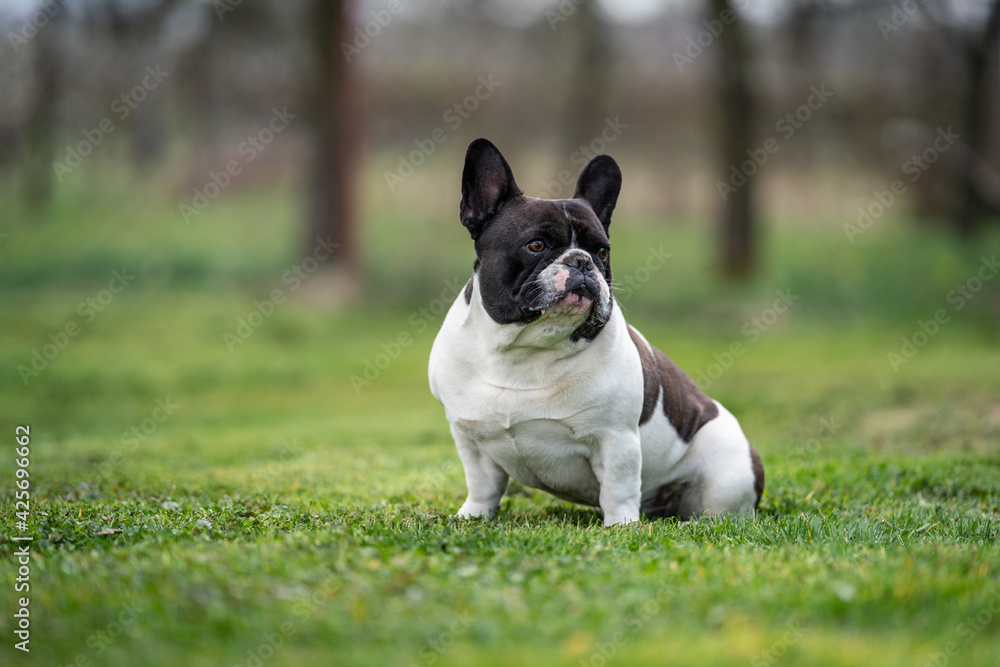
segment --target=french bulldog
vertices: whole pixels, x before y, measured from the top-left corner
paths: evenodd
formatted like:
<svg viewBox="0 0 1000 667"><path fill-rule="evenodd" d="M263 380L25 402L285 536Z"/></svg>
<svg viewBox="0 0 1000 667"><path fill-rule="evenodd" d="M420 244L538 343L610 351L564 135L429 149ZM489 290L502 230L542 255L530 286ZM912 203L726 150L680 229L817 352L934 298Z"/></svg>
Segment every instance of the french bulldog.
<svg viewBox="0 0 1000 667"><path fill-rule="evenodd" d="M450 309L435 340L428 363L431 393L442 403L465 473L468 495L457 517L495 517L510 478L572 502L601 508L605 526L636 522L642 516L688 519L734 512L751 512L758 507L764 485L763 462L732 414L708 396L673 362L626 322L612 294L611 246L608 231L621 186L621 171L608 155L595 156L580 173L573 199L549 200L524 196L505 158L491 142L478 138L468 147L461 184L460 219L474 241L476 256L471 279Z"/></svg>

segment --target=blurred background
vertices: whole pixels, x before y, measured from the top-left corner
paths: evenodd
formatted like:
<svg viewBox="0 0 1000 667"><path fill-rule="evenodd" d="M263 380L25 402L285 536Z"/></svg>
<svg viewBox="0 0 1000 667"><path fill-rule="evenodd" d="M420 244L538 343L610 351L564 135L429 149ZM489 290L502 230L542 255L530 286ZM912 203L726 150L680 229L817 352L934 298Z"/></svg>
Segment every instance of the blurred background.
<svg viewBox="0 0 1000 667"><path fill-rule="evenodd" d="M614 617L653 588L662 553L709 553L716 571L680 557L681 594L643 642L658 662L667 636L682 657L767 645L790 618L816 623L813 664L860 659L843 637L858 635L881 661L892 646L922 643L892 664L916 664L954 639L954 624L984 609L996 558L983 536L995 526L1000 432L1000 61L1000 0L364 0L0 0L0 433L31 425L32 534L40 586L32 588L37 649L49 663L80 664L92 637L137 595L151 607L100 664L234 664L284 621L297 601L340 572L344 584L274 664L314 663L336 648L353 664L408 664L462 606L483 618L463 648L504 665L521 637L528 662L577 664L608 626L596 600L617 600ZM576 531L599 517L513 484L496 534L515 535L502 549L476 524L460 541L444 517L459 508L466 489L446 419L427 388L427 357L440 320L471 274L475 250L457 217L464 152L474 138L487 137L503 151L526 195L571 197L579 170L596 153L610 153L622 167L623 187L610 231L616 296L628 319L740 419L768 469L760 523L719 534L711 551L684 526L656 524L666 546L627 541L629 552L600 552ZM741 609L736 641L714 633L724 608ZM550 527L571 533L578 556L550 545ZM782 581L773 564L804 554ZM852 521L815 538L829 516ZM460 650L440 664L473 664ZM997 653L982 642L981 665ZM800 517L808 532L784 530ZM14 549L5 531L0 554Z"/></svg>
<svg viewBox="0 0 1000 667"><path fill-rule="evenodd" d="M399 335L411 335L417 351L429 346L445 308L470 274L474 251L456 216L464 151L471 139L487 136L505 153L526 195L571 197L578 172L595 153L611 153L622 167L625 181L611 232L619 301L642 326L719 338L719 345L800 325L824 332L871 331L869 357L891 377L901 369L890 356L915 347L910 336L943 307L955 334L993 340L1000 304L991 256L998 248L1000 197L1000 0L680 0L523 2L507 0L321 2L317 0L8 0L0 4L0 287L9 321L5 381L44 391L72 363L59 358L66 325L79 324L80 338L115 346L111 322L170 322L156 353L239 364L256 357L299 369L308 359L274 361L271 354L309 341L330 355L339 387L359 398L376 376L411 372L419 386L426 354L413 352L412 369L388 368ZM782 289L796 295L788 315L754 325ZM310 328L314 322L347 322L347 312L362 316L336 338ZM66 395L63 409L84 413L83 403ZM714 357L692 352L692 373ZM66 357L89 363L82 343Z"/></svg>
<svg viewBox="0 0 1000 667"><path fill-rule="evenodd" d="M340 248L326 265L352 290L395 265L382 245L428 220L454 227L463 150L471 139L486 135L506 153L527 195L570 197L577 172L591 155L607 151L621 163L626 178L619 215L669 225L698 224L712 237L700 268L741 281L752 277L767 259L763 240L776 225L838 229L848 247L873 227L923 224L969 240L995 224L1000 200L1000 153L997 56L1000 10L992 0L711 0L644 0L622 3L576 0L531 3L508 0L354 2L201 0L6 0L0 6L4 47L0 52L0 148L6 231L29 220L43 221L62 205L79 209L103 199L142 208L134 225L153 225L151 206L167 214L154 222L196 239L235 202L276 192L283 201L280 213L253 207L226 241L228 262L253 251L243 232L273 233L285 251L309 254L316 238L329 234ZM216 269L150 244L162 280ZM76 278L88 271L84 250L110 252L116 240L96 236L59 265L61 275ZM7 257L3 281L13 286L44 278ZM392 217L388 237L377 236L379 216ZM433 273L438 263L420 258L419 267ZM13 236L4 255L17 254Z"/></svg>

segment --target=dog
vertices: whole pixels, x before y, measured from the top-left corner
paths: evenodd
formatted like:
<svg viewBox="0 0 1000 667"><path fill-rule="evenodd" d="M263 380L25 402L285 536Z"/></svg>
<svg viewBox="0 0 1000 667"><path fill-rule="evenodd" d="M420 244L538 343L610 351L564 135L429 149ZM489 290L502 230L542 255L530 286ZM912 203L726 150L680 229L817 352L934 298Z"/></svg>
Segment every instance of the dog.
<svg viewBox="0 0 1000 667"><path fill-rule="evenodd" d="M505 158L491 142L480 137L468 146L461 183L460 220L473 239L476 253L473 274L445 317L428 359L431 394L442 403L464 469L468 495L456 516L494 518L510 479L572 502L601 508L605 526L633 523L645 516L691 518L757 510L765 484L762 460L731 413L709 397L672 361L626 322L613 296L609 226L623 180L617 163L608 155L596 155L580 173L573 199L549 200L524 196Z"/></svg>

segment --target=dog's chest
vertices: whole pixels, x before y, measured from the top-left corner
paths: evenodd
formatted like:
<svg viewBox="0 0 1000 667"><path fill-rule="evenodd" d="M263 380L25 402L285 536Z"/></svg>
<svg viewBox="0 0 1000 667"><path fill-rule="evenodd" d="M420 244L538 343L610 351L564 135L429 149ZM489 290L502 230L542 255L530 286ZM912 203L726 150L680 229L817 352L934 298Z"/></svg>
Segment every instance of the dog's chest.
<svg viewBox="0 0 1000 667"><path fill-rule="evenodd" d="M599 485L593 471L591 459L595 452L595 444L591 438L579 436L571 425L564 421L553 419L533 419L507 424L505 418L477 420L460 420L454 425L475 442L480 451L502 468L513 478L524 485L545 490L556 495L578 502L597 505L599 497Z"/></svg>

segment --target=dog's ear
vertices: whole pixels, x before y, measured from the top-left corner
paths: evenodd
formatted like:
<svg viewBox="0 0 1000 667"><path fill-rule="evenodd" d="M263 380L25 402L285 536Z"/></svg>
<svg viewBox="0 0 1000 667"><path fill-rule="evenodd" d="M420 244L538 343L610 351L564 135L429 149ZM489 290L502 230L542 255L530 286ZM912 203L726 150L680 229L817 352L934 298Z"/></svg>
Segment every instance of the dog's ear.
<svg viewBox="0 0 1000 667"><path fill-rule="evenodd" d="M588 163L579 176L574 197L585 200L591 207L605 229L607 234L622 182L621 172L616 162L610 156L602 154L595 157Z"/></svg>
<svg viewBox="0 0 1000 667"><path fill-rule="evenodd" d="M462 198L460 206L460 218L462 223L468 230L473 239L477 239L486 225L501 209L506 202L523 193L517 185L510 167L498 149L489 141L482 137L473 141L468 148L462 178Z"/></svg>

